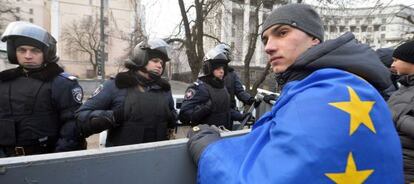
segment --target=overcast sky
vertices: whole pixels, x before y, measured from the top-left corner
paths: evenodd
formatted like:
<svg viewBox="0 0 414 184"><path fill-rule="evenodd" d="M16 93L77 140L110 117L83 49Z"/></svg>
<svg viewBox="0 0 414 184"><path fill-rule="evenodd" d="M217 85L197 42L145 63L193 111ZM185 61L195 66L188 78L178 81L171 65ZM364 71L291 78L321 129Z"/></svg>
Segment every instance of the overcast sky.
<svg viewBox="0 0 414 184"><path fill-rule="evenodd" d="M177 26L181 20L181 15L179 9L178 0L142 0L143 5L145 6L146 26L146 31L150 38L159 37L167 37L172 34L177 32ZM366 7L374 4L379 0L342 0L345 2L355 2L353 3L349 3L349 6L354 7ZM381 0L379 1L385 5L390 4L390 5L397 4L403 4L409 6L414 7L414 0ZM305 2L311 2L315 0L305 0ZM193 2L190 0L184 0L188 2Z"/></svg>

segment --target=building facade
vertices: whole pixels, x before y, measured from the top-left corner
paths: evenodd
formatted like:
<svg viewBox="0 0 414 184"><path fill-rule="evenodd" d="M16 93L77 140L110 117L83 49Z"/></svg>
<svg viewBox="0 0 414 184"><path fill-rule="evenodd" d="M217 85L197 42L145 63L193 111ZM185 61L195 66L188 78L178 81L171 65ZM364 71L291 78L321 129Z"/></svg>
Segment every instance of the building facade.
<svg viewBox="0 0 414 184"><path fill-rule="evenodd" d="M241 78L244 74L244 58L247 54L250 35L257 35L257 40L255 44L255 51L252 57L250 65L250 78L253 83L260 74L263 73L263 69L267 61L267 57L264 52L264 48L258 33L261 29L261 25L273 8L279 4L284 4L287 2L282 0L264 1L260 7L257 16L255 13L257 0L232 0L219 3L211 11L204 21L204 33L210 36L204 38L204 50L205 52L217 45L220 42L228 44L232 48L233 54L233 61L228 64L235 68L235 70ZM186 59L184 58L175 63L171 63L173 66L173 76L183 75L184 73L188 75L187 77L176 77L180 79L183 78L191 79L190 74L190 68ZM269 75L264 88L269 89L275 88L273 82L271 82L272 75ZM183 58L183 52L180 52L179 58ZM258 20L258 28L255 27Z"/></svg>
<svg viewBox="0 0 414 184"><path fill-rule="evenodd" d="M95 77L94 66L89 62L90 56L86 52L76 51L71 47L76 44L63 38L66 32L76 31L70 28L75 24L80 25L81 22L88 21L93 22L99 21L100 9L100 0L8 0L12 4L15 14L10 14L7 20L9 22L18 20L30 22L40 26L51 32L58 42L57 51L60 58L59 64L63 66L66 71L81 78ZM104 0L105 44L105 55L106 59L105 68L106 76L112 76L122 69L123 63L131 48L145 36L143 30L145 10L139 1L133 0ZM99 44L100 37L99 22L97 22L97 28L90 37ZM78 32L82 34L82 29ZM5 30L0 29L1 33Z"/></svg>
<svg viewBox="0 0 414 184"><path fill-rule="evenodd" d="M250 64L250 77L251 83L257 80L267 63L267 58L260 37L261 26L258 33L254 33L254 25L258 19L260 26L273 9L287 3L292 3L292 1L264 1L264 3L260 8L257 20L254 14L256 0L233 0L231 1L224 1L222 5L215 7L206 19L204 28L207 34L215 38L205 37L205 50L212 48L220 41L229 44L233 50L233 60L230 64L235 68L241 78L244 74L244 58L248 50L249 35L253 34L257 34L257 39L255 51ZM395 5L386 7L356 8L332 8L314 7L320 14L324 24L325 32L325 40L334 39L348 31L353 32L357 40L362 43L370 45L374 49L386 47L395 47L409 38L413 39L414 25L399 16L414 16L414 9L410 7L402 5ZM264 88L272 90L276 88L274 79L274 75L269 75L264 84ZM189 67L183 63L185 67L181 67L176 71L183 72L189 72ZM186 62L185 60L180 62Z"/></svg>
<svg viewBox="0 0 414 184"><path fill-rule="evenodd" d="M58 51L60 58L60 62L65 68L65 70L82 78L94 78L96 73L93 66L90 62L91 55L86 52L76 51L76 48L71 47L74 43L65 39L65 34L72 33L75 31L87 35L88 41L83 43L84 47L93 44L93 50L99 50L100 28L99 20L100 14L100 0L52 0L51 5L51 32L58 40ZM106 76L113 76L123 68L123 63L127 56L130 50L136 43L135 37L143 37L144 32L137 30L143 30L144 10L139 1L127 0L104 0L105 49L105 72ZM83 28L80 23L92 24ZM96 54L92 53L92 60L95 61ZM80 30L75 30L74 25L80 26ZM93 27L98 30L90 30L90 27ZM84 29L89 29L86 34ZM135 33L140 35L133 35L130 33Z"/></svg>
<svg viewBox="0 0 414 184"><path fill-rule="evenodd" d="M368 44L374 49L386 47L395 47L406 40L412 38L414 29L414 25L401 17L414 16L414 9L404 5L393 5L395 6L366 8L350 8L346 9L342 8L326 8L318 7L317 9L322 16L325 30L325 39L332 39L337 37L348 31L353 32L358 40L362 43Z"/></svg>

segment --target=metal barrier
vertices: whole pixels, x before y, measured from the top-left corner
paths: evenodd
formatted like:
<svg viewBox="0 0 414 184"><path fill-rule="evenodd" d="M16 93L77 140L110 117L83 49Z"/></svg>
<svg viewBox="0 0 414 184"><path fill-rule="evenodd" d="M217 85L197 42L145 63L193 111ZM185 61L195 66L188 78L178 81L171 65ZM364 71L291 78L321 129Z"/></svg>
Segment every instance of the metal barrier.
<svg viewBox="0 0 414 184"><path fill-rule="evenodd" d="M91 183L108 184L116 183L120 184L129 183L162 184L166 183L171 184L192 184L196 182L196 168L187 151L187 139L178 139L174 140L124 146L101 149L69 152L29 156L5 158L0 159L0 183L5 184L23 184L32 183L53 184L57 183L64 184L82 183L87 184ZM240 130L242 131L228 132L221 134L225 137L236 136L246 134L250 130Z"/></svg>

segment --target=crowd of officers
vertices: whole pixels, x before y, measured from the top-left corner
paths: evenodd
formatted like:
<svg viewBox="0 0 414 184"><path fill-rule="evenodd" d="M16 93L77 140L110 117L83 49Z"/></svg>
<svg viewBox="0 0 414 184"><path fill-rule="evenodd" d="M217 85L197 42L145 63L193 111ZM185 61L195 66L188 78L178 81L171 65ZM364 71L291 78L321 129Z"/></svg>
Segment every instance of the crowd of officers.
<svg viewBox="0 0 414 184"><path fill-rule="evenodd" d="M125 65L126 71L119 74L103 83L83 105L83 92L76 78L66 73L57 63L59 59L56 54L56 40L45 29L27 22L17 21L9 24L1 38L2 42L7 42L8 62L19 66L0 72L0 157L9 157L87 149L85 138L108 129L106 147L168 140L179 119L184 124L194 126L200 124L215 125L232 131L233 122L245 119L249 114L236 111L235 96L246 105L251 105L256 102L255 98L245 91L239 78L228 64L232 59L231 49L226 44L220 44L208 51L203 59L202 74L185 92L184 99L179 114L176 112L169 82L161 78L166 64L170 59L168 43L161 39L153 39L139 43L133 50ZM373 79L371 83L389 103L395 125L402 141L405 162L405 167L414 170L414 141L414 89L414 42L410 41L401 45L395 50L387 48L376 50L379 58L392 72L392 85L382 85L380 79ZM406 176L407 180L414 181L414 172ZM365 70L359 75L364 77Z"/></svg>
<svg viewBox="0 0 414 184"><path fill-rule="evenodd" d="M56 40L44 29L36 25L18 20L9 24L1 38L3 42L7 42L8 61L19 66L0 72L0 157L7 157L48 153L86 149L85 137L108 130L106 147L168 140L176 126L179 118L185 125L196 125L200 123L221 126L231 130L233 121L240 121L249 114L236 111L234 97L236 96L244 103L250 105L256 100L245 91L239 78L228 65L231 60L231 51L227 45L221 44L209 51L203 61L203 75L192 85L187 89L180 115L176 112L169 82L161 78L166 64L170 59L168 43L161 39L153 39L137 44L125 64L126 71L118 73L115 77L106 81L96 89L91 98L82 104L83 98L83 91L76 78L65 72L57 63L59 59L56 54Z"/></svg>

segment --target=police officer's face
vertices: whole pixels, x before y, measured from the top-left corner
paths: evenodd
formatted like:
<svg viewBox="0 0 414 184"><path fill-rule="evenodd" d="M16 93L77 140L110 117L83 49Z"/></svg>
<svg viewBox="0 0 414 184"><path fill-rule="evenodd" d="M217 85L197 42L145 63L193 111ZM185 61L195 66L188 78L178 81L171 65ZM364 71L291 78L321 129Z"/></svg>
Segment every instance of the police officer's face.
<svg viewBox="0 0 414 184"><path fill-rule="evenodd" d="M399 75L410 75L414 74L414 64L409 63L399 59L394 58L394 60L391 66L391 70L395 72Z"/></svg>
<svg viewBox="0 0 414 184"><path fill-rule="evenodd" d="M269 61L271 65L273 72L277 73L281 73L285 71L288 67L294 63L299 56L311 47L320 43L318 39L313 38L302 31L293 27L286 25L274 25L265 31L263 34L262 40L265 46L265 50L269 57Z"/></svg>
<svg viewBox="0 0 414 184"><path fill-rule="evenodd" d="M159 58L152 58L145 67L148 72L151 72L156 74L161 75L163 71L163 60L162 60Z"/></svg>
<svg viewBox="0 0 414 184"><path fill-rule="evenodd" d="M221 79L225 78L224 77L224 67L222 66L219 67L213 70L213 75L218 78Z"/></svg>
<svg viewBox="0 0 414 184"><path fill-rule="evenodd" d="M16 55L19 65L23 66L25 68L36 68L40 66L43 63L44 59L43 53L41 49L32 46L24 45L23 45L16 48Z"/></svg>

